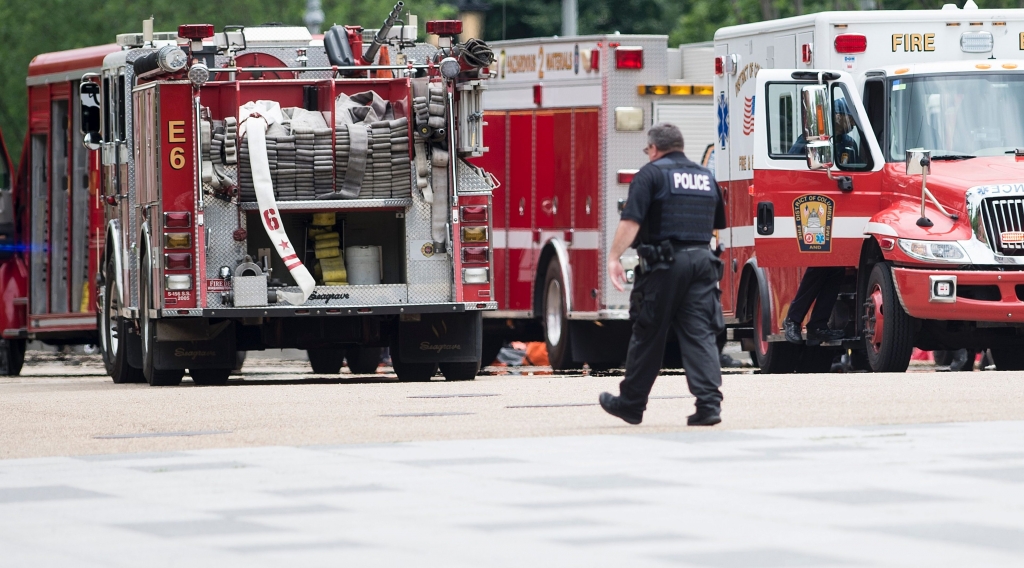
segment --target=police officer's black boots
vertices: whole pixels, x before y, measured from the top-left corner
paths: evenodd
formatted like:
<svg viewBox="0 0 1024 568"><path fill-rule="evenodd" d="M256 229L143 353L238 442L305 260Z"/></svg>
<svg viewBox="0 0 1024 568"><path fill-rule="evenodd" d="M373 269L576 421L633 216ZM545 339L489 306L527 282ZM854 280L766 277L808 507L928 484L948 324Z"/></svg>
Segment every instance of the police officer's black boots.
<svg viewBox="0 0 1024 568"><path fill-rule="evenodd" d="M803 340L799 324L788 318L784 320L784 333L787 341L794 344L802 344Z"/></svg>
<svg viewBox="0 0 1024 568"><path fill-rule="evenodd" d="M715 408L698 407L695 413L689 416L687 420L688 426L710 426L718 424L722 421L720 415L720 410Z"/></svg>
<svg viewBox="0 0 1024 568"><path fill-rule="evenodd" d="M619 418L630 424L636 425L641 423L643 411L639 411L634 408L629 407L621 397L615 396L607 392L602 392L599 397L600 404L604 410L610 414Z"/></svg>

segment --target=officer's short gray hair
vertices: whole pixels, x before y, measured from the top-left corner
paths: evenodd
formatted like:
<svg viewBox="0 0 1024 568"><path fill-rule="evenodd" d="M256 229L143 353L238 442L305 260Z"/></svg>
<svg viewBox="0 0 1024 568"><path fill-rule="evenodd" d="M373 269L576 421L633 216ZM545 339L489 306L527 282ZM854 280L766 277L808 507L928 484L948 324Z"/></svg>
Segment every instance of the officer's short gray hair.
<svg viewBox="0 0 1024 568"><path fill-rule="evenodd" d="M648 143L652 145L659 151L681 151L684 147L684 139L678 127L670 123L663 122L652 126L648 132Z"/></svg>

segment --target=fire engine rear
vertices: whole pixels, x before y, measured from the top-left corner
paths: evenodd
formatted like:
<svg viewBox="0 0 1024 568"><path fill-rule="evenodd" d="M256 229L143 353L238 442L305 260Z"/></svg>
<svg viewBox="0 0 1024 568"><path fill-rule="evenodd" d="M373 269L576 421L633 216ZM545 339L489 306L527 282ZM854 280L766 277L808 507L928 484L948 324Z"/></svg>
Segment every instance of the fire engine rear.
<svg viewBox="0 0 1024 568"><path fill-rule="evenodd" d="M438 46L416 43L416 16L404 17L400 1L379 31L336 25L319 41L302 28L285 26L230 28L219 34L210 25L182 25L176 34L153 33L149 22L142 33L118 36L122 49L105 57L101 71L81 85L81 117L86 146L101 154L107 228L99 282L99 328L104 360L115 383L146 380L153 385L179 384L186 369L197 384L223 383L234 365L236 351L283 347L307 349L315 373L338 373L345 359L353 373L374 372L387 345L400 380L428 380L439 370L450 380L472 380L480 366L481 310L493 309L490 272L490 176L462 159L484 152L478 102L492 53L481 41L456 42L460 21L428 22L427 31L439 36Z"/></svg>

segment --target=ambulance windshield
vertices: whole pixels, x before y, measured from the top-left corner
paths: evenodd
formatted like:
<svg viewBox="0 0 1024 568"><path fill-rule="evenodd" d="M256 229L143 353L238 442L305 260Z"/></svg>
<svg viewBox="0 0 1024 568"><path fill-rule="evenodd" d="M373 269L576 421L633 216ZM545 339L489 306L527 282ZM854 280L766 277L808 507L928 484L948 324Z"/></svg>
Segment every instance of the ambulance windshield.
<svg viewBox="0 0 1024 568"><path fill-rule="evenodd" d="M906 149L921 148L932 150L933 159L967 159L980 156L1002 155L1024 145L1024 75L1004 73L962 74L895 78L890 81L889 128L888 160L903 161Z"/></svg>

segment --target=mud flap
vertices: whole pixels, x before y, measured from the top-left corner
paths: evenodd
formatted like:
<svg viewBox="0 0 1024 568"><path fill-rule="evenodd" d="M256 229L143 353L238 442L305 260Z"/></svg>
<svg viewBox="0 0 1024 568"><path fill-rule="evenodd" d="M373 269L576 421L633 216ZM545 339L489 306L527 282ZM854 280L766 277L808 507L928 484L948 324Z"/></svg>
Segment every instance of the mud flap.
<svg viewBox="0 0 1024 568"><path fill-rule="evenodd" d="M154 344L154 367L159 370L184 369L217 369L234 368L236 361L236 338L234 321L223 321L213 324L205 319L192 319L170 320L165 319L156 321L157 340Z"/></svg>
<svg viewBox="0 0 1024 568"><path fill-rule="evenodd" d="M482 319L479 311L453 314L419 314L403 316L398 326L398 344L403 361L412 363L425 362L474 362L480 360L482 345Z"/></svg>

